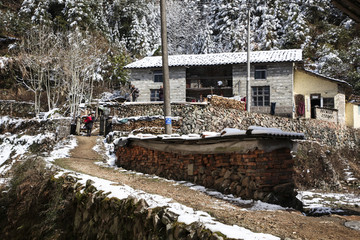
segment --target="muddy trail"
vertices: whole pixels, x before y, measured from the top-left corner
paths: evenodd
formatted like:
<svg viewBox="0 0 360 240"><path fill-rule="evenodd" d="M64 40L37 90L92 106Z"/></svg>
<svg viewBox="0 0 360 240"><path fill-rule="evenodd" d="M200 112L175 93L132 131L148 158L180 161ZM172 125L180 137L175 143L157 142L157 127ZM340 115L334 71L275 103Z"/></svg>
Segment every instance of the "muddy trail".
<svg viewBox="0 0 360 240"><path fill-rule="evenodd" d="M61 165L66 167L71 170L112 181L118 184L124 184L136 189L170 198L174 201L195 209L207 212L221 222L230 225L236 225L250 229L251 231L272 234L283 239L340 239L344 240L349 239L360 239L360 231L345 227L345 222L350 221L360 221L360 216L346 216L332 215L317 217L304 216L301 212L293 210L259 211L249 211L244 208L191 189L187 186L181 185L155 178L123 172L110 168L102 167L94 163L104 161L105 157L91 149L96 145L97 136L86 137L84 136L77 136L78 146L71 151L71 157L60 161Z"/></svg>

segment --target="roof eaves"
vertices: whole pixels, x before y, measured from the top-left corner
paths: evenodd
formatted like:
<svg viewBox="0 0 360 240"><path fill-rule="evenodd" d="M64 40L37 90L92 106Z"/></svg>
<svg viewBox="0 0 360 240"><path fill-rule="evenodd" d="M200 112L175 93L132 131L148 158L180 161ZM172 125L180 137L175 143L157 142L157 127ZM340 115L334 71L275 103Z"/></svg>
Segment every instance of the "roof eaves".
<svg viewBox="0 0 360 240"><path fill-rule="evenodd" d="M305 72L310 74L324 78L330 81L332 81L344 84L350 86L348 87L352 87L352 85L347 82L343 80L337 79L330 77L324 75L310 70L303 69Z"/></svg>

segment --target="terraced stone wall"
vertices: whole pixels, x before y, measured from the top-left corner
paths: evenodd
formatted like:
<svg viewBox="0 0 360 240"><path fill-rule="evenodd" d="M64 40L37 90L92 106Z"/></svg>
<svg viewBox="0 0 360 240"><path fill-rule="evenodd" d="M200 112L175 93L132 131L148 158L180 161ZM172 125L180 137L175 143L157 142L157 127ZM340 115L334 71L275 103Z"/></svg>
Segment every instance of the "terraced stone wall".
<svg viewBox="0 0 360 240"><path fill-rule="evenodd" d="M21 117L34 117L34 105L33 103L25 102L18 102L10 100L0 100L0 116L4 116Z"/></svg>
<svg viewBox="0 0 360 240"><path fill-rule="evenodd" d="M271 128L278 128L287 132L294 132L305 133L305 139L315 141L336 148L358 148L360 145L360 129L355 129L334 123L313 119L294 119L266 114L250 113L235 109L228 109L211 105L189 104L172 104L172 116L178 117L182 117L182 123L180 127L180 133L184 134L195 133L201 133L207 131L219 132L225 128L236 128L245 130L250 126L254 125ZM119 117L163 115L163 104L137 104L135 105L122 105L113 110L113 114Z"/></svg>

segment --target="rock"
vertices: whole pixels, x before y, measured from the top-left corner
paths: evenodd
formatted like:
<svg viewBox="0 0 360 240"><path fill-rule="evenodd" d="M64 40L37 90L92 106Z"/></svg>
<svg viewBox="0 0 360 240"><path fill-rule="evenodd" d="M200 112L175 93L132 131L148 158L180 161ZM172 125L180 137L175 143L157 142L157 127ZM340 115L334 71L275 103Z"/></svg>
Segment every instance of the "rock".
<svg viewBox="0 0 360 240"><path fill-rule="evenodd" d="M250 182L250 178L248 177L246 177L242 180L241 185L244 187L248 187Z"/></svg>
<svg viewBox="0 0 360 240"><path fill-rule="evenodd" d="M348 221L344 223L345 226L352 229L359 231L360 231L360 221Z"/></svg>
<svg viewBox="0 0 360 240"><path fill-rule="evenodd" d="M178 217L178 215L176 215L176 214L169 211L166 211L162 217L161 219L162 223L166 225L172 223L170 222L174 222Z"/></svg>
<svg viewBox="0 0 360 240"><path fill-rule="evenodd" d="M220 189L221 188L224 181L224 178L220 178L216 179L214 184L216 189Z"/></svg>
<svg viewBox="0 0 360 240"><path fill-rule="evenodd" d="M146 210L149 206L145 200L144 199L140 199L136 204L136 208L134 212L135 214L140 213L142 213L146 211Z"/></svg>
<svg viewBox="0 0 360 240"><path fill-rule="evenodd" d="M225 180L226 179L229 179L232 174L233 173L229 170L227 170L224 175ZM225 169L225 168L224 167L224 169Z"/></svg>
<svg viewBox="0 0 360 240"><path fill-rule="evenodd" d="M184 239L188 234L189 236L189 231L186 229L181 225L176 225L175 229L174 230L174 238L177 239Z"/></svg>

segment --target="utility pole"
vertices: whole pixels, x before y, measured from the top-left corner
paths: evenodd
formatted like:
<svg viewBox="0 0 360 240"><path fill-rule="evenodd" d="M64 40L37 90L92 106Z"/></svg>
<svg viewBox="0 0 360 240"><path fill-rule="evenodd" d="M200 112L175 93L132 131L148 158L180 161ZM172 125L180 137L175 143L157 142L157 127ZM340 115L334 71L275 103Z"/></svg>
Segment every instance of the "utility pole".
<svg viewBox="0 0 360 240"><path fill-rule="evenodd" d="M172 134L171 112L170 95L169 71L168 62L168 55L167 36L166 15L166 4L165 0L160 0L161 25L161 32L162 54L162 65L163 79L164 101L164 106L165 128L165 133L168 134Z"/></svg>
<svg viewBox="0 0 360 240"><path fill-rule="evenodd" d="M250 112L251 104L251 94L250 75L250 70L251 72L250 63L250 5L249 0L248 0L247 5L247 45L247 79L246 98L246 107L248 112Z"/></svg>

